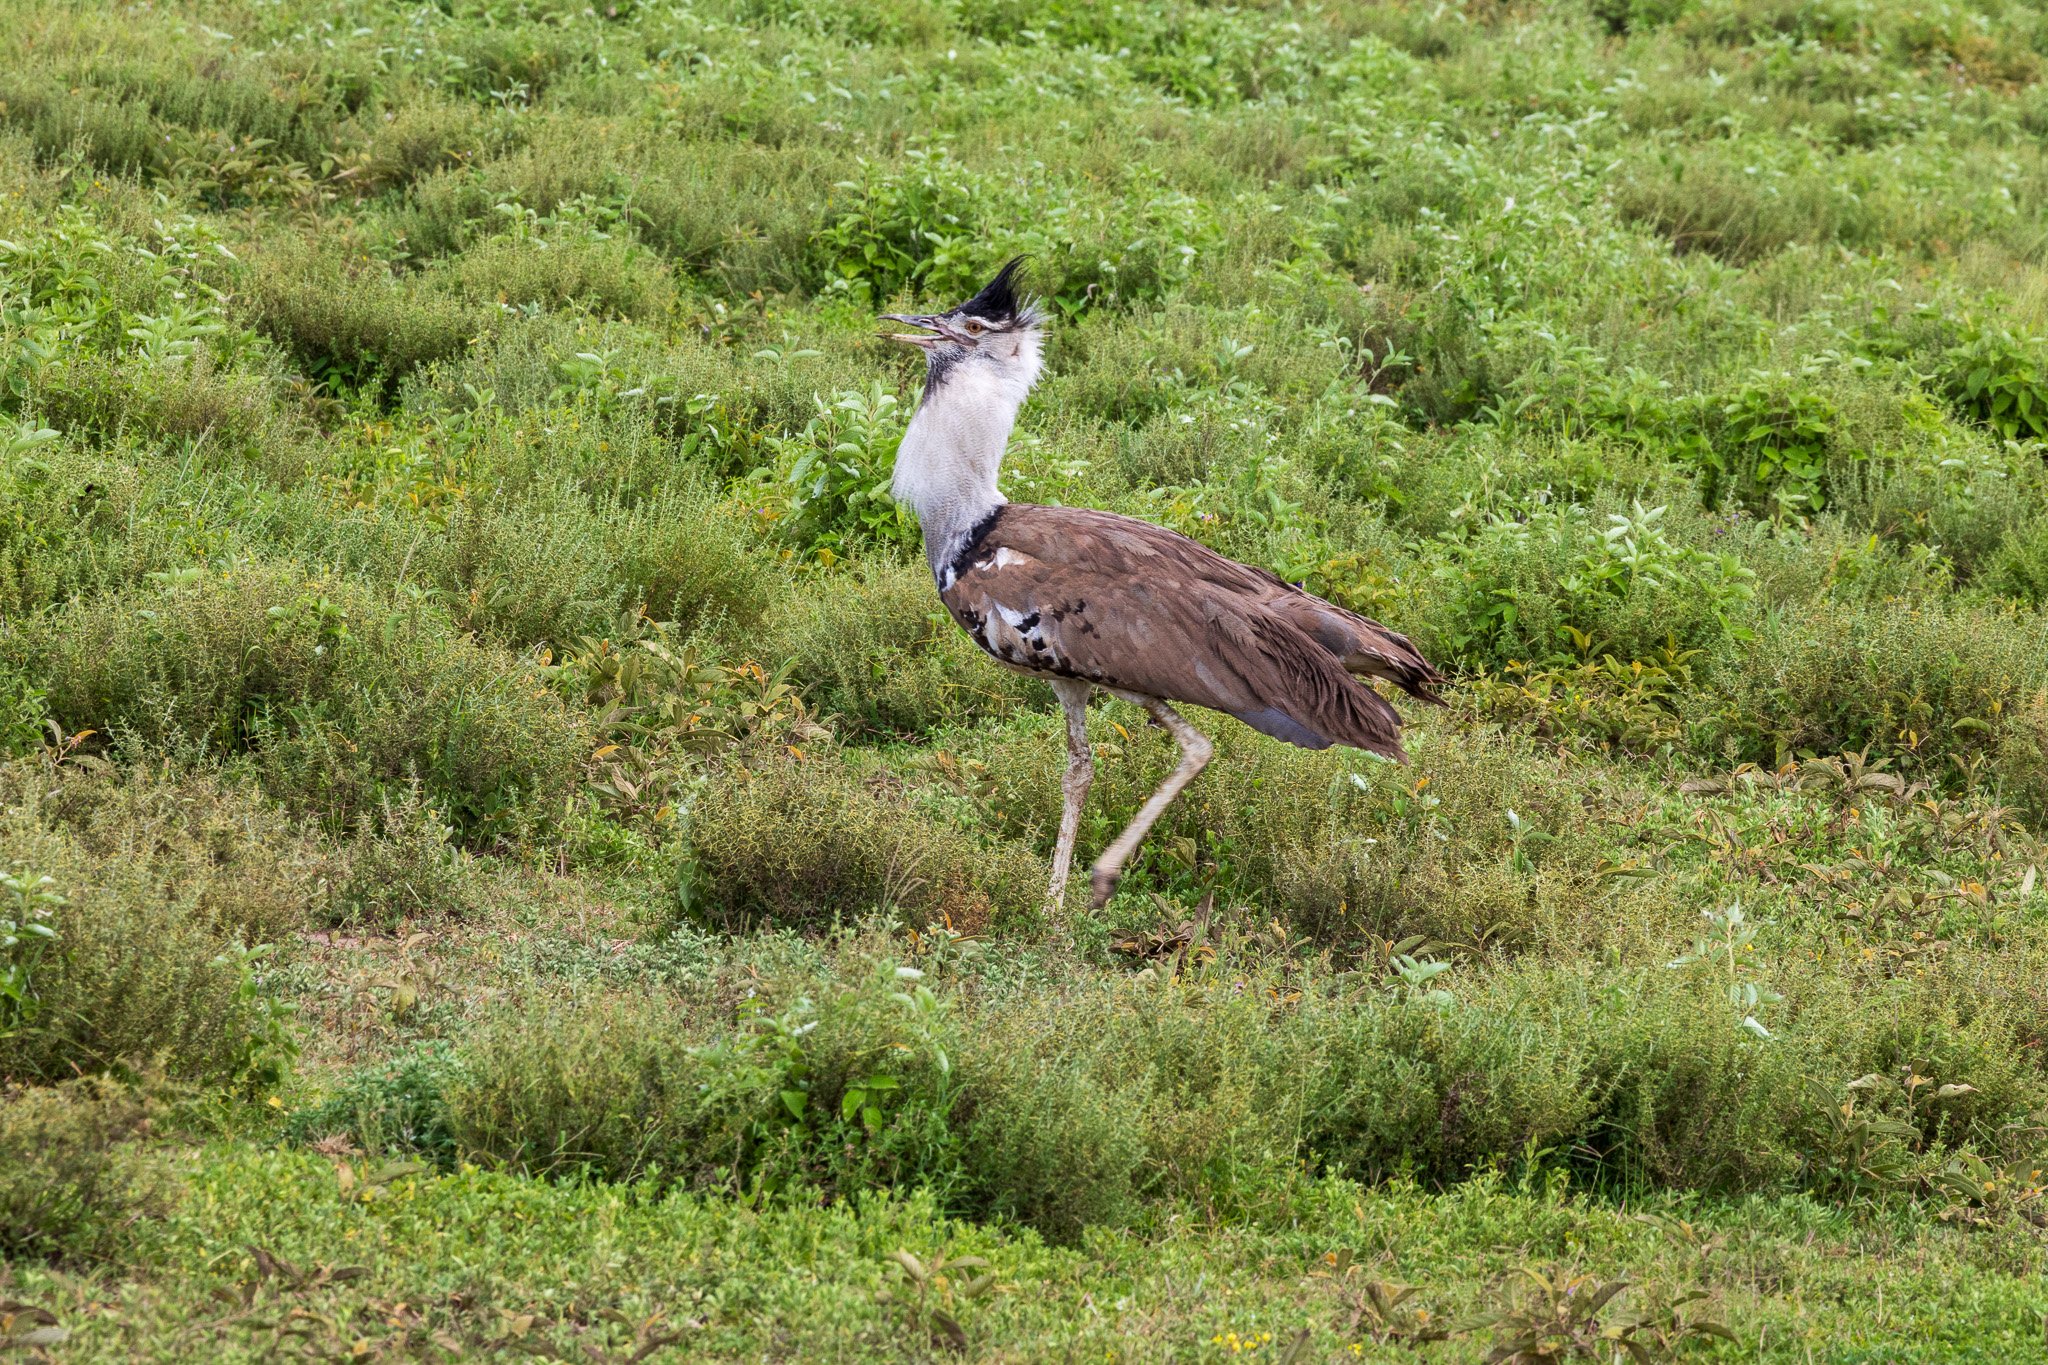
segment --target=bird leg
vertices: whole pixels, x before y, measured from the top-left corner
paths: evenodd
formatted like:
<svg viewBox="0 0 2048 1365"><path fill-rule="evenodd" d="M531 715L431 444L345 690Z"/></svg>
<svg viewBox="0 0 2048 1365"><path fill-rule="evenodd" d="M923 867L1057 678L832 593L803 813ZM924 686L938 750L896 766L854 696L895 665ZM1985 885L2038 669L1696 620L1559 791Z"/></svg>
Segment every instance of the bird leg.
<svg viewBox="0 0 2048 1365"><path fill-rule="evenodd" d="M1092 907L1099 910L1110 898L1129 858L1165 809L1202 770L1214 754L1210 740L1164 702L1153 698L1126 696L1146 709L1151 717L1170 732L1181 749L1181 761L1149 799L1127 827L1094 864L1091 875Z"/></svg>
<svg viewBox="0 0 2048 1365"><path fill-rule="evenodd" d="M1061 908L1070 871L1082 807L1093 776L1092 754L1086 732L1086 706L1093 684L1078 680L1051 679L1051 685L1064 713L1067 731L1068 765L1062 780L1063 807L1047 899L1049 911L1057 913Z"/></svg>

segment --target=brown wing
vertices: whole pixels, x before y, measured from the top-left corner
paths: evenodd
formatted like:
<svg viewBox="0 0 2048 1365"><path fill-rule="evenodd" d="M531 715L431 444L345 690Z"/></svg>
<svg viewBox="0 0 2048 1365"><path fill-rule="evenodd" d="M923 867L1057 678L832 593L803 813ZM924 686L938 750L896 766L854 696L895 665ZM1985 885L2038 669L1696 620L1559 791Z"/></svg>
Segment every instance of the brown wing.
<svg viewBox="0 0 2048 1365"><path fill-rule="evenodd" d="M942 574L942 598L958 622L994 657L1028 671L1086 679L1104 687L1222 710L1277 738L1319 750L1337 742L1400 758L1398 714L1382 697L1350 676L1347 667L1390 679L1423 697L1438 675L1404 638L1163 528L1102 512L1006 504Z"/></svg>

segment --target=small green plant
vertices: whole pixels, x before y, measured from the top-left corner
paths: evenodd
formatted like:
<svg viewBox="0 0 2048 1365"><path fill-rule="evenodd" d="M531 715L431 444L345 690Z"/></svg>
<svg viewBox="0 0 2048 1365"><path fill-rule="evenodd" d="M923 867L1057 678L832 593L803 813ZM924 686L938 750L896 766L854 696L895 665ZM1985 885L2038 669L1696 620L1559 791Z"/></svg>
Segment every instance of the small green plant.
<svg viewBox="0 0 2048 1365"><path fill-rule="evenodd" d="M1937 1216L1944 1220L1986 1227L2022 1219L2041 1226L2048 1207L2048 1158L2038 1154L2024 1155L1999 1162L1988 1161L1968 1149L1958 1152L1929 1180L1933 1190L1944 1202Z"/></svg>
<svg viewBox="0 0 2048 1365"><path fill-rule="evenodd" d="M952 1107L953 1067L946 1043L947 1005L924 984L922 970L885 961L876 968L874 988L903 1010L909 1038L891 1038L882 1047L880 1057L892 1060L920 1054L929 1061L936 1078L936 1089L918 1097L942 1116ZM844 1123L860 1122L862 1132L871 1138L879 1132L887 1116L909 1098L902 1076L872 1067L873 1059L848 1081L841 1095L840 1116Z"/></svg>
<svg viewBox="0 0 2048 1365"><path fill-rule="evenodd" d="M831 285L859 292L867 300L889 299L905 288L929 279L933 286L959 289L970 271L965 249L973 239L977 204L991 189L944 151L911 150L904 166L892 169L861 160L861 179L838 182L829 219L817 232L812 243Z"/></svg>
<svg viewBox="0 0 2048 1365"><path fill-rule="evenodd" d="M1947 375L1950 394L1964 409L2007 441L2048 440L2048 339L1992 325L1977 325L1947 354Z"/></svg>
<svg viewBox="0 0 2048 1365"><path fill-rule="evenodd" d="M470 861L456 839L456 830L424 793L416 779L378 793L376 810L362 813L345 854L346 875L337 891L336 914L348 920L360 919L389 928L410 917L458 916L471 905Z"/></svg>
<svg viewBox="0 0 2048 1365"><path fill-rule="evenodd" d="M1389 960L1389 969L1401 984L1399 992L1404 998L1441 1007L1452 1005L1455 999L1449 991L1433 984L1438 977L1451 970L1454 964L1446 961L1429 960L1404 953L1394 953Z"/></svg>
<svg viewBox="0 0 2048 1365"><path fill-rule="evenodd" d="M779 1012L769 1012L763 1001L749 1000L741 1006L742 1028L733 1034L690 1050L690 1056L702 1065L709 1078L708 1087L714 1094L738 1097L774 1096L768 1108L743 1116L746 1145L733 1166L735 1180L754 1176L754 1198L781 1186L781 1174L762 1175L754 1166L760 1156L785 1142L804 1142L814 1131L811 1066L804 1040L819 1027L812 1000L801 996Z"/></svg>
<svg viewBox="0 0 2048 1365"><path fill-rule="evenodd" d="M265 1094L283 1083L300 1054L300 1045L296 1023L298 1005L279 996L272 988L265 966L275 954L275 945L264 944L251 948L235 943L215 959L214 966L232 969L237 976L233 999L236 1016L236 1045L228 1073L235 1083L251 1093Z"/></svg>
<svg viewBox="0 0 2048 1365"><path fill-rule="evenodd" d="M722 663L696 644L680 641L678 628L635 611L627 613L612 636L579 638L547 672L554 683L594 714L593 730L601 742L589 758L587 790L599 809L617 820L665 825L686 808L703 777L699 762L759 748L801 757L805 745L827 737L791 679L793 665L787 661L771 672L752 660Z"/></svg>
<svg viewBox="0 0 2048 1365"><path fill-rule="evenodd" d="M1734 553L1678 543L1665 530L1666 507L1632 503L1629 512L1608 514L1606 527L1597 527L1587 508L1540 503L1517 513L1490 512L1471 532L1443 538L1430 576L1444 588L1437 625L1444 647L1484 667L1578 663L1611 651L1625 668L1635 661L1653 662L1659 651L1674 653L1747 636L1743 618L1754 593L1754 573Z"/></svg>
<svg viewBox="0 0 2048 1365"><path fill-rule="evenodd" d="M1637 1220L1657 1229L1671 1242L1690 1251L1703 1263L1727 1246L1728 1238L1725 1233L1709 1233L1693 1222L1674 1215L1658 1213L1636 1214Z"/></svg>
<svg viewBox="0 0 2048 1365"><path fill-rule="evenodd" d="M31 460L29 452L57 440L59 433L55 430L25 419L10 419L0 427L0 476L15 478L25 473L40 474L47 472L47 466Z"/></svg>
<svg viewBox="0 0 2048 1365"><path fill-rule="evenodd" d="M47 708L47 691L10 670L0 668L0 758L17 757L41 751L51 741Z"/></svg>
<svg viewBox="0 0 2048 1365"><path fill-rule="evenodd" d="M1818 1107L1820 1122L1811 1150L1805 1156L1809 1182L1831 1197L1849 1200L1874 1197L1904 1188L1912 1181L1910 1143L1920 1137L1916 1126L1873 1105L1858 1103L1873 1093L1883 1094L1890 1085L1889 1077L1865 1076L1838 1089L1809 1078L1807 1086Z"/></svg>
<svg viewBox="0 0 2048 1365"><path fill-rule="evenodd" d="M1509 865L1518 873L1533 874L1536 868L1535 850L1554 840L1555 836L1537 827L1510 807L1504 813L1510 831Z"/></svg>
<svg viewBox="0 0 2048 1365"><path fill-rule="evenodd" d="M984 1297L994 1286L995 1275L987 1270L988 1261L978 1256L935 1257L928 1263L907 1250L896 1250L886 1258L899 1273L901 1279L877 1292L877 1302L896 1311L905 1330L925 1334L933 1344L955 1352L966 1352L971 1340L956 1316L959 1304ZM980 1270L984 1273L962 1277L962 1273Z"/></svg>
<svg viewBox="0 0 2048 1365"><path fill-rule="evenodd" d="M1516 1269L1525 1287L1512 1306L1483 1317L1473 1326L1492 1328L1496 1342L1485 1358L1489 1365L1554 1365L1573 1360L1649 1365L1674 1359L1678 1348L1687 1341L1710 1338L1735 1341L1734 1334L1718 1322L1686 1315L1685 1307L1708 1296L1696 1289L1634 1316L1615 1318L1607 1313L1610 1303L1633 1286L1621 1279L1607 1281L1564 1268L1545 1273L1524 1267Z"/></svg>
<svg viewBox="0 0 2048 1365"><path fill-rule="evenodd" d="M1761 1006L1778 1003L1783 997L1761 982L1756 957L1757 924L1750 922L1738 902L1724 909L1702 911L1707 926L1690 951L1667 965L1676 970L1697 963L1711 964L1726 977L1726 996L1739 1015L1738 1026L1766 1041L1773 1036L1755 1014Z"/></svg>
<svg viewBox="0 0 2048 1365"><path fill-rule="evenodd" d="M16 869L0 873L0 1037L5 1037L32 1026L41 1007L35 976L50 946L59 939L52 918L69 903L52 878Z"/></svg>
<svg viewBox="0 0 2048 1365"><path fill-rule="evenodd" d="M199 353L201 340L225 331L214 309L182 300L174 300L162 315L138 315L125 335L137 343L137 358L147 366L165 366L188 362Z"/></svg>
<svg viewBox="0 0 2048 1365"><path fill-rule="evenodd" d="M1628 514L1612 513L1599 539L1581 559L1577 571L1563 576L1558 585L1574 598L1583 600L1570 611L1574 619L1583 620L1593 616L1592 605L1606 599L1627 596L1638 584L1667 592L1687 588L1700 594L1708 611L1726 635L1741 639L1744 633L1732 618L1752 599L1754 573L1731 553L1716 554L1671 542L1660 525L1668 511L1664 505L1647 508L1637 501ZM1590 651L1590 639L1565 627L1583 652Z"/></svg>
<svg viewBox="0 0 2048 1365"><path fill-rule="evenodd" d="M1481 673L1462 684L1482 715L1498 721L1527 724L1541 735L1575 735L1627 753L1648 754L1672 748L1682 738L1681 706L1691 691L1693 676L1691 661L1700 651L1682 650L1667 641L1654 658L1623 662L1610 652L1571 663L1541 665L1515 661L1497 673ZM1589 634L1565 627L1575 644L1590 654L1594 642Z"/></svg>
<svg viewBox="0 0 2048 1365"><path fill-rule="evenodd" d="M452 1045L437 1039L410 1049L393 1058L348 1072L324 1100L293 1112L285 1129L293 1139L312 1145L345 1141L372 1155L406 1155L422 1157L446 1168L455 1165L456 1145L448 1127L446 1090L461 1075L461 1063Z"/></svg>
<svg viewBox="0 0 2048 1365"><path fill-rule="evenodd" d="M885 1106L894 1103L902 1090L902 1083L896 1076L882 1073L873 1073L851 1082L841 1096L841 1116L844 1121L851 1122L857 1117L870 1136L879 1131L883 1120Z"/></svg>
<svg viewBox="0 0 2048 1365"><path fill-rule="evenodd" d="M816 398L816 414L798 433L768 439L776 464L756 469L750 476L779 535L806 556L829 565L870 542L902 549L917 544L916 524L890 495L889 484L904 422L897 397L878 382L866 392L838 391L830 399Z"/></svg>
<svg viewBox="0 0 2048 1365"><path fill-rule="evenodd" d="M122 1250L140 1220L162 1212L165 1202L164 1181L141 1144L150 1131L157 1107L147 1089L94 1077L53 1086L0 1090L0 1252L11 1264L29 1260L92 1263Z"/></svg>
<svg viewBox="0 0 2048 1365"><path fill-rule="evenodd" d="M1793 516L1822 510L1828 503L1828 447L1837 416L1835 405L1821 393L1796 385L1789 374L1760 374L1723 405L1724 428L1721 439L1707 450L1703 500L1710 509L1730 499L1754 513Z"/></svg>
<svg viewBox="0 0 2048 1365"><path fill-rule="evenodd" d="M1416 1344L1450 1339L1456 1327L1412 1301L1422 1292L1416 1285L1373 1279L1350 1295L1353 1319L1373 1344ZM1349 1249L1325 1256L1338 1276L1351 1267Z"/></svg>

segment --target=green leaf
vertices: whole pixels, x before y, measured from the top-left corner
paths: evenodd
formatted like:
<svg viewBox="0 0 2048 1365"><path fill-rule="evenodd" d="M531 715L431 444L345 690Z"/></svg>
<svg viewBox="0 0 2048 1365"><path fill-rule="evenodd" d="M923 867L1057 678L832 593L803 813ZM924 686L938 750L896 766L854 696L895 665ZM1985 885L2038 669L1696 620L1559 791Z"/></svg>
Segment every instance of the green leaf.
<svg viewBox="0 0 2048 1365"><path fill-rule="evenodd" d="M1601 1288L1595 1295L1587 1309L1587 1316L1595 1315L1613 1298L1630 1287L1629 1282L1622 1280L1617 1280Z"/></svg>

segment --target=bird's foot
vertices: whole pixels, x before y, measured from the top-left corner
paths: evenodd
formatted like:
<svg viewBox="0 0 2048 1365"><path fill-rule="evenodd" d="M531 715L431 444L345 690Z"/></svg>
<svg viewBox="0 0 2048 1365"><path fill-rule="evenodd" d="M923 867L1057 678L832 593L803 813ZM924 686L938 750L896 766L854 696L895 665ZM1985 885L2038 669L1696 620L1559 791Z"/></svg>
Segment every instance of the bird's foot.
<svg viewBox="0 0 2048 1365"><path fill-rule="evenodd" d="M1114 892L1119 879L1117 873L1098 868L1091 873L1091 909L1098 911L1104 907Z"/></svg>

